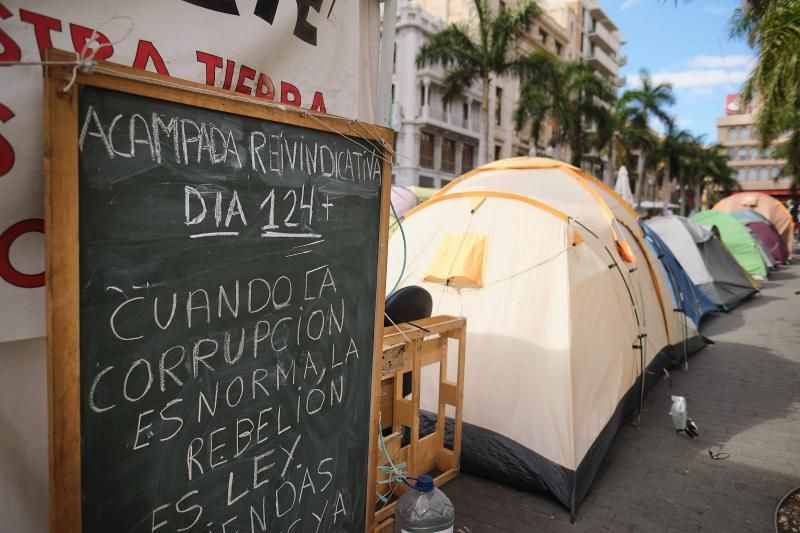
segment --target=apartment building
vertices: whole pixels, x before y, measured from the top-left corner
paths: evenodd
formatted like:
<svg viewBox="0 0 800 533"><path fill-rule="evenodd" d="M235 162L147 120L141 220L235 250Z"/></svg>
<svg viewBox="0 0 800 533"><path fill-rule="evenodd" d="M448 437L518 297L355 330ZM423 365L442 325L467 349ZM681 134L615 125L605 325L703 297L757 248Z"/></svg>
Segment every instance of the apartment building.
<svg viewBox="0 0 800 533"><path fill-rule="evenodd" d="M471 21L474 16L471 0L401 0L398 4L392 98L393 102L392 127L397 131L393 179L396 184L441 187L479 164L481 87L477 84L465 90L462 96L445 104L442 91L445 69L437 65L417 69L416 57L421 45L451 22ZM518 41L518 53L525 54L542 47L564 60L585 59L602 75L617 80L620 61L609 63L604 57L618 57L622 42L619 33L593 0L567 2L552 0L547 4L542 4L542 12L524 37ZM490 158L495 159L539 153L569 160L568 150L563 147L548 147L552 129L546 124L539 139L531 139L529 130L515 131L513 117L519 94L519 80L505 77L491 81L489 104L495 115L489 126ZM600 48L611 51L602 56L596 50ZM498 9L502 0L492 7Z"/></svg>
<svg viewBox="0 0 800 533"><path fill-rule="evenodd" d="M542 5L544 10L563 27L569 29L569 38L577 49L577 56L587 63L594 72L608 81L615 89L624 85L624 81L619 74L620 68L627 64L627 58L620 53L624 42L618 28L601 7L599 0L545 0ZM593 150L580 165L594 175L600 175L607 159ZM557 155L560 159L569 160L568 155ZM587 125L590 131L594 131L594 125Z"/></svg>
<svg viewBox="0 0 800 533"><path fill-rule="evenodd" d="M621 54L621 49L624 43L618 28L601 7L599 0L545 0L542 4L543 10L564 28L568 28L570 34L569 39L577 45L579 57L583 58L595 72L616 86L620 86L625 83L619 76L619 69L626 64L627 58Z"/></svg>
<svg viewBox="0 0 800 533"><path fill-rule="evenodd" d="M774 154L774 148L781 140L766 148L762 148L755 125L755 114L751 108L742 105L738 94L731 94L726 97L725 114L716 119L717 131L717 141L723 148L729 159L729 165L733 170L736 178L743 190L764 192L785 200L789 195L789 186L791 179L782 175L782 169L786 160L777 159Z"/></svg>

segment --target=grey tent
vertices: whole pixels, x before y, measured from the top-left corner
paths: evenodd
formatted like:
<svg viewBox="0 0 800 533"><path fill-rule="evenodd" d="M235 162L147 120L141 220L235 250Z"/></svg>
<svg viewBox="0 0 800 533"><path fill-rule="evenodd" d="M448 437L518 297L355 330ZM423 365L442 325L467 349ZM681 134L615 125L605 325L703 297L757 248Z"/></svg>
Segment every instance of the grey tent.
<svg viewBox="0 0 800 533"><path fill-rule="evenodd" d="M757 289L751 279L731 255L720 240L709 230L683 217L677 216L651 218L646 223L668 246L694 283L721 309L726 310L755 293Z"/></svg>

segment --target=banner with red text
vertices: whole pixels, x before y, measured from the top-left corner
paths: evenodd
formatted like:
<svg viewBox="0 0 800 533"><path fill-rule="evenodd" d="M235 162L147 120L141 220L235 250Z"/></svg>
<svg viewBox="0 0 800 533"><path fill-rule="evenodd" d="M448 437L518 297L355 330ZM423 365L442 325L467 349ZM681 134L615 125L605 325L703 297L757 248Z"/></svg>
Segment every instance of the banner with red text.
<svg viewBox="0 0 800 533"><path fill-rule="evenodd" d="M378 2L373 0L159 0L83 0L76 2L56 0L0 0L0 62L37 62L48 47L80 52L95 33L98 42L112 44L98 49L96 58L207 84L270 101L373 122L377 89L377 59L379 32ZM42 139L42 66L15 65L0 67L0 265L0 342L44 335L44 289Z"/></svg>

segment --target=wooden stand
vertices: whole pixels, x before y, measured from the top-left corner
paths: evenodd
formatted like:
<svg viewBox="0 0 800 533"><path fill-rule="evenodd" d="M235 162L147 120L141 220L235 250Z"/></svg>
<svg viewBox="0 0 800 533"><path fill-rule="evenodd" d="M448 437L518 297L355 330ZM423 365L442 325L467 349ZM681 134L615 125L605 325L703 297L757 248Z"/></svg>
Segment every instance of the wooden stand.
<svg viewBox="0 0 800 533"><path fill-rule="evenodd" d="M394 464L405 463L404 469L411 478L427 473L433 477L437 487L457 476L460 466L464 367L466 331L466 319L449 316L438 316L384 328L381 385L379 396L382 429L391 428L391 433L384 438L385 447ZM436 428L434 432L420 439L420 412L421 368L439 363L439 390ZM382 507L379 502L375 515L375 532L388 533L394 528L393 516L396 500ZM448 339L454 339L458 344L458 364L456 381L447 380ZM454 406L453 450L444 446L446 405ZM409 371L412 377L411 398L403 398L403 375ZM376 446L373 451L378 466L388 466L387 456ZM409 487L396 483L393 495L399 498ZM402 447L403 427L408 427L410 434L410 444ZM390 484L377 484L377 492L388 493ZM387 474L378 471L377 482L387 479Z"/></svg>

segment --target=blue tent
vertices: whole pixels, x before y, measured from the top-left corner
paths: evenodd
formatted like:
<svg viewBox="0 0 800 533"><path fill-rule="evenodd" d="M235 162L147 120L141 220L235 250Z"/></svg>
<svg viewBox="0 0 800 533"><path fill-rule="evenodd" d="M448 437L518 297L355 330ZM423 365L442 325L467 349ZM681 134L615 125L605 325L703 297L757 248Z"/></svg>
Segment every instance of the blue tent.
<svg viewBox="0 0 800 533"><path fill-rule="evenodd" d="M640 221L640 225L645 233L646 240L658 257L669 281L671 290L676 302L683 302L684 314L693 321L695 325L699 326L701 318L707 313L717 310L717 306L693 283L664 241L644 223Z"/></svg>

